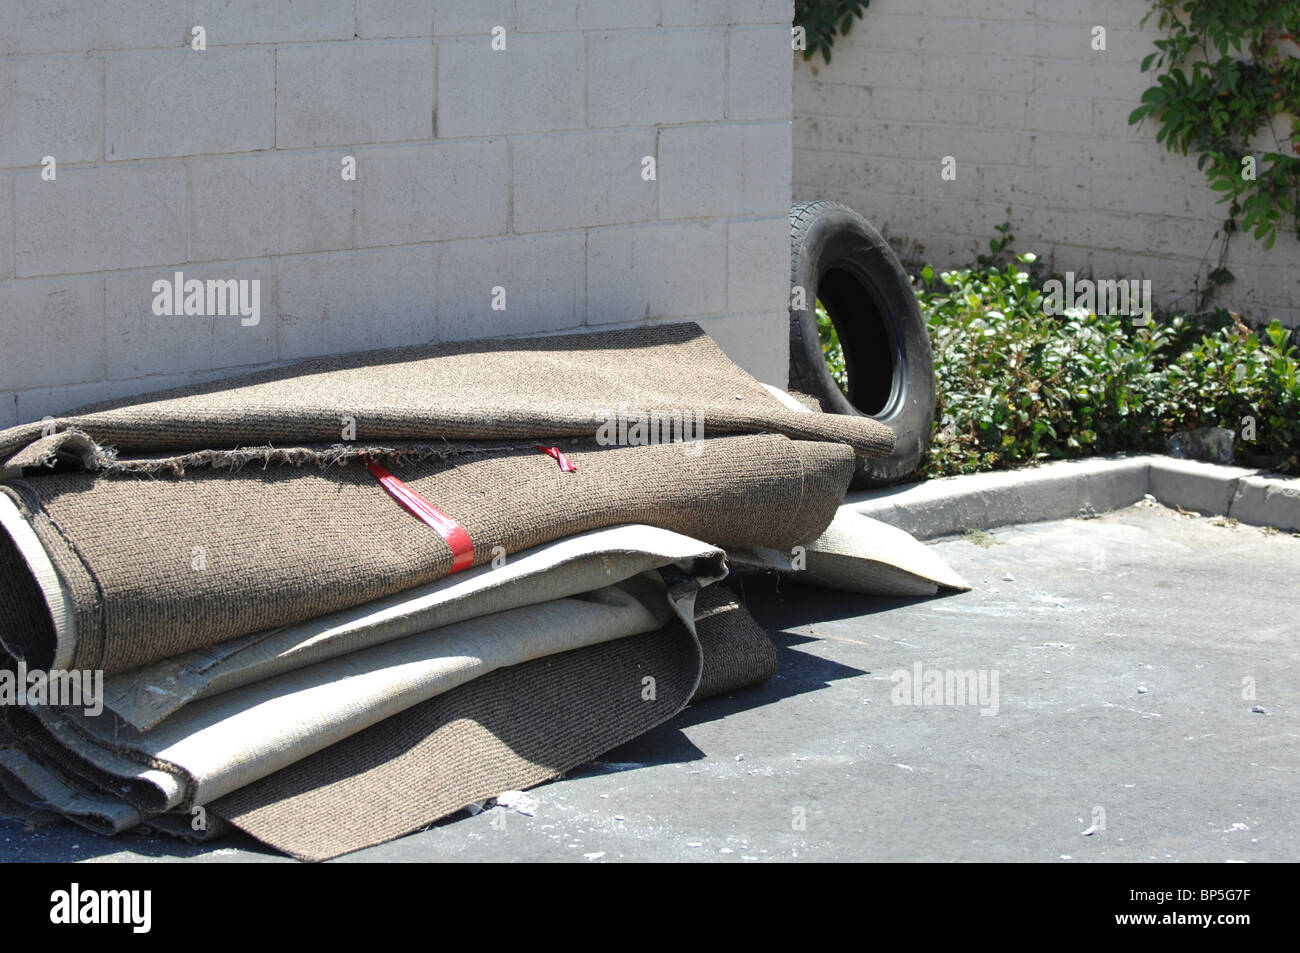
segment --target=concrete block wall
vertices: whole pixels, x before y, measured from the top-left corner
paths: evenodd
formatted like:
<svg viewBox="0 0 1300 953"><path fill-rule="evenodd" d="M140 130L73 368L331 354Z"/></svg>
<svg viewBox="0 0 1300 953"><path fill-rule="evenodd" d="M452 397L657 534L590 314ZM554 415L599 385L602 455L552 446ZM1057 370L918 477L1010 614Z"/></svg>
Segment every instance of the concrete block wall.
<svg viewBox="0 0 1300 953"><path fill-rule="evenodd" d="M41 418L82 404L332 353L438 341L695 319L760 380L785 383L791 145L790 0L96 0L0 0L0 426ZM247 327L238 316L156 316L153 283L179 271L188 279L260 280L260 321ZM195 27L203 27L206 50L192 49ZM344 157L355 158L355 181L343 176ZM646 156L655 159L655 177L644 176Z"/></svg>
<svg viewBox="0 0 1300 953"><path fill-rule="evenodd" d="M1127 118L1153 80L1139 68L1160 34L1154 24L1140 25L1150 5L1146 0L873 0L863 20L834 44L831 64L797 59L795 74L794 191L796 199L830 198L852 205L897 243L900 252L943 268L971 264L1010 209L1018 249L1046 256L1056 271L1150 279L1158 304L1191 309L1197 302L1192 290L1218 264L1219 230L1228 213L1191 157L1174 156L1155 140L1155 125L1129 126ZM1292 229L1269 251L1247 234L1232 237L1226 264L1237 280L1219 291L1214 301L1244 314L1300 327L1300 243ZM956 158L956 180L940 178L944 156ZM1092 50L1093 26L1106 29L1106 51Z"/></svg>

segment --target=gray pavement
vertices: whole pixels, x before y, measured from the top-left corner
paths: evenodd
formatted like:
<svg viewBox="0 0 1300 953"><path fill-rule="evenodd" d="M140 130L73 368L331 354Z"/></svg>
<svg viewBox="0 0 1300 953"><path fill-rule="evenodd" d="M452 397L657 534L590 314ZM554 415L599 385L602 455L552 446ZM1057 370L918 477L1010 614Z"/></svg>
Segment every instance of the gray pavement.
<svg viewBox="0 0 1300 953"><path fill-rule="evenodd" d="M780 647L781 674L767 685L693 707L668 724L561 780L528 792L536 802L533 817L501 808L473 817L463 815L408 837L343 858L347 861L508 860L855 861L1294 861L1300 858L1300 538L1180 516L1176 510L1140 505L1095 518L1008 527L931 543L976 589L970 593L927 600L870 599L752 575L742 579L749 606ZM197 850L160 837L102 838L72 827L30 833L0 821L0 859L162 862L178 858L209 862L282 860L240 836ZM921 665L922 682L950 671L984 673L986 695L960 704L894 704L902 685L890 676Z"/></svg>

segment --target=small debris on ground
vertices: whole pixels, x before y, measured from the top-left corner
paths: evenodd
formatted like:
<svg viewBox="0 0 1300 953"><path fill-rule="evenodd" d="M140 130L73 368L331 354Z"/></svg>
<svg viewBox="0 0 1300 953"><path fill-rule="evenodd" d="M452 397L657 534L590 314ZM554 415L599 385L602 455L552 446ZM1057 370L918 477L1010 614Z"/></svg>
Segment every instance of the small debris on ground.
<svg viewBox="0 0 1300 953"><path fill-rule="evenodd" d="M962 537L968 541L984 548L988 548L994 545L1001 545L1002 541L995 539L987 533L981 530L973 528L968 528L962 531Z"/></svg>
<svg viewBox="0 0 1300 953"><path fill-rule="evenodd" d="M1266 710L1259 706L1253 706L1250 710L1251 713L1264 714L1268 714Z"/></svg>
<svg viewBox="0 0 1300 953"><path fill-rule="evenodd" d="M510 791L500 794L496 799L497 805L504 808L526 816L534 816L539 804L536 799L520 791Z"/></svg>

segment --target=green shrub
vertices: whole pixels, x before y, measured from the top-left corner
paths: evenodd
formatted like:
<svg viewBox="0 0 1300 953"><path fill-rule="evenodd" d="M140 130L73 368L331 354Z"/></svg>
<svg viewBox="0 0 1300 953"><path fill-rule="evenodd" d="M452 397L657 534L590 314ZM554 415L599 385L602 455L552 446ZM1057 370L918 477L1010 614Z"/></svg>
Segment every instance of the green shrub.
<svg viewBox="0 0 1300 953"><path fill-rule="evenodd" d="M832 377L843 394L848 395L848 382L846 365L842 348L833 324L821 301L817 300L815 307L819 336L824 357L830 370Z"/></svg>
<svg viewBox="0 0 1300 953"><path fill-rule="evenodd" d="M1293 334L1276 322L1256 333L1220 310L1210 327L1181 316L1155 316L1147 327L1137 327L1129 316L1095 315L1077 309L1053 316L1045 314L1040 269L1033 254L1012 255L1009 264L992 263L938 275L927 265L917 281L918 298L929 325L934 354L937 391L936 425L926 472L933 476L1019 466L1044 460L1126 450L1159 450L1171 433L1192 427L1223 426L1238 432L1237 454L1260 457L1278 471L1300 474L1300 367ZM1243 440L1243 418L1255 418L1254 440Z"/></svg>

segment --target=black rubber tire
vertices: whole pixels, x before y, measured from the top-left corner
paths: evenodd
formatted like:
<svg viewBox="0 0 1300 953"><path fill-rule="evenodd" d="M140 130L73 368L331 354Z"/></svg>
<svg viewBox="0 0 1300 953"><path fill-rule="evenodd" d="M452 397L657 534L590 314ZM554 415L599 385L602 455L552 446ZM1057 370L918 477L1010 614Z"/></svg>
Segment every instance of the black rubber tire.
<svg viewBox="0 0 1300 953"><path fill-rule="evenodd" d="M929 336L908 276L887 241L860 215L840 203L817 201L795 204L790 211L791 235L790 388L816 397L827 412L871 417L889 425L895 432L896 448L888 458L860 460L852 484L855 488L879 487L903 481L918 471L928 451L935 411L935 381ZM848 398L839 389L824 358L818 333L815 305L820 298L835 327L844 353L849 389ZM797 310L795 288L803 287L805 307Z"/></svg>

